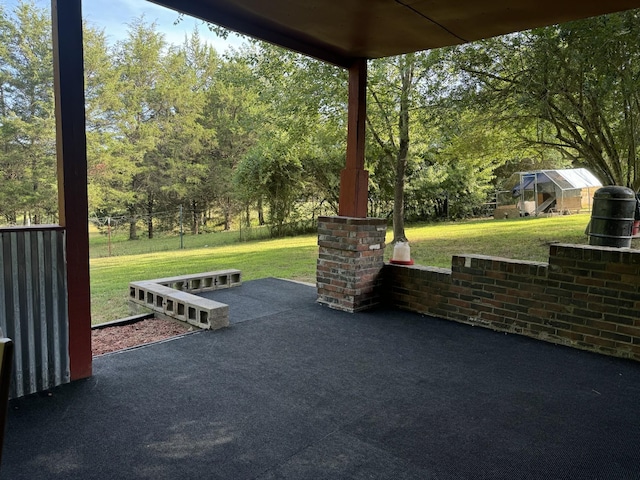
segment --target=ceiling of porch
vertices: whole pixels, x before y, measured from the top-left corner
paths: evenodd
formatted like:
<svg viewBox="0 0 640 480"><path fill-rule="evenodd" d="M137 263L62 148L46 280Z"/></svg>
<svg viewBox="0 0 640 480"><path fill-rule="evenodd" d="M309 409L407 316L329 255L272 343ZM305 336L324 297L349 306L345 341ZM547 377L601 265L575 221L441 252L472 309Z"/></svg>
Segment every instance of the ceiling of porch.
<svg viewBox="0 0 640 480"><path fill-rule="evenodd" d="M355 58L376 58L458 44L522 30L639 7L640 0L584 0L580 2L572 0L469 0L263 0L150 0L155 3L263 40L271 42L338 65L349 66Z"/></svg>

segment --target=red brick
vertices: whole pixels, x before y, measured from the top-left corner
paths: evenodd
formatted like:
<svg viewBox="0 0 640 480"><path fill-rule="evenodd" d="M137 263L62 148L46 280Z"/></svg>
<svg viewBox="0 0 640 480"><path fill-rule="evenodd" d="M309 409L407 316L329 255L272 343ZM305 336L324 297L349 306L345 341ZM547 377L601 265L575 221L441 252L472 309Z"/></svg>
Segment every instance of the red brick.
<svg viewBox="0 0 640 480"><path fill-rule="evenodd" d="M627 343L631 343L632 341L632 337L627 335L620 334L620 333L605 331L601 331L600 334L601 337L614 340L617 342Z"/></svg>
<svg viewBox="0 0 640 480"><path fill-rule="evenodd" d="M640 358L640 353L630 353L629 347L640 347L640 339L637 332L640 328L640 289L633 286L640 283L640 278L625 278L624 283L619 280L624 274L610 270L602 271L613 258L623 259L630 265L636 257L598 247L566 246L556 247L557 258L551 260L551 265L531 262L521 262L477 255L453 256L452 269L445 274L427 271L427 267L416 267L409 276L398 275L388 276L385 281L400 282L411 287L410 305L425 312L458 321L535 336L559 343L579 343L581 348L623 356L635 355ZM566 268L572 269L578 276L567 273Z"/></svg>
<svg viewBox="0 0 640 480"><path fill-rule="evenodd" d="M591 277L595 278L614 281L620 281L622 277L619 273L604 272L596 271L595 270L591 272Z"/></svg>
<svg viewBox="0 0 640 480"><path fill-rule="evenodd" d="M584 337L583 346L590 347L588 346L594 345L600 347L608 347L613 348L616 346L616 342L612 340L603 338L596 336L585 335Z"/></svg>

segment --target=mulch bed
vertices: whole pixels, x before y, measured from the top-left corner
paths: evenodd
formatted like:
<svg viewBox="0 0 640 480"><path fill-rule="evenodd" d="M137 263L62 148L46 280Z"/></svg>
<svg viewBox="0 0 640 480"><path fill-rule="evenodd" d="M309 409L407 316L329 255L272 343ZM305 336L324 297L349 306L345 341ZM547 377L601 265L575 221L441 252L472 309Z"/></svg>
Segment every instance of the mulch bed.
<svg viewBox="0 0 640 480"><path fill-rule="evenodd" d="M154 318L139 321L132 324L117 326L112 326L104 328L92 330L92 348L93 356L100 355L144 344L164 340L193 330L195 328L173 321Z"/></svg>

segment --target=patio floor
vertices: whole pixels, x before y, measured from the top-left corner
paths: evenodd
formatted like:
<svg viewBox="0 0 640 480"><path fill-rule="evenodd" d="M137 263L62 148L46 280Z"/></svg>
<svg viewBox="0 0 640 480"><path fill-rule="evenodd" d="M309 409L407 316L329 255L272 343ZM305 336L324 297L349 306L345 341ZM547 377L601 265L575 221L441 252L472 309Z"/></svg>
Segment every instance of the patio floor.
<svg viewBox="0 0 640 480"><path fill-rule="evenodd" d="M202 331L161 343L97 357L92 378L11 402L0 479L30 479L225 479L640 479L640 364L404 312L385 309L356 314L338 312L316 304L314 287L275 279L264 279L207 295L230 305L232 327L216 332Z"/></svg>

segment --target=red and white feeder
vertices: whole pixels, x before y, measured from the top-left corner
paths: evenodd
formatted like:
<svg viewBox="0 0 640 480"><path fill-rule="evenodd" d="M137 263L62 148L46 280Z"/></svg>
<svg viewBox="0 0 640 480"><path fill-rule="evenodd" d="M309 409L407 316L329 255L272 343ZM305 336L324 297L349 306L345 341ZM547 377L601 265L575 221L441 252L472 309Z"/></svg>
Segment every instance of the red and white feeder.
<svg viewBox="0 0 640 480"><path fill-rule="evenodd" d="M410 256L410 249L409 242L395 242L392 258L390 261L391 264L406 265L413 265L414 263Z"/></svg>

